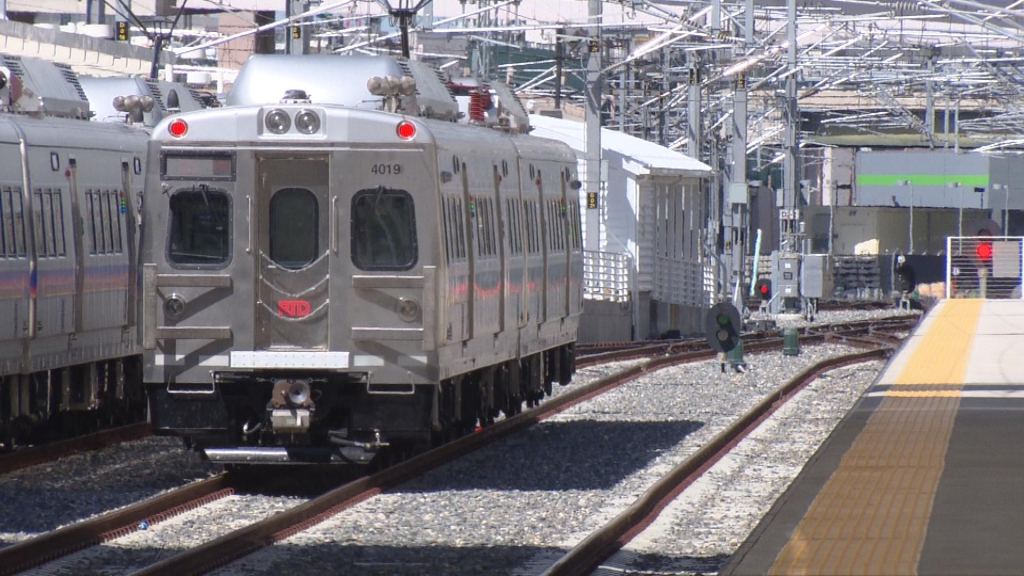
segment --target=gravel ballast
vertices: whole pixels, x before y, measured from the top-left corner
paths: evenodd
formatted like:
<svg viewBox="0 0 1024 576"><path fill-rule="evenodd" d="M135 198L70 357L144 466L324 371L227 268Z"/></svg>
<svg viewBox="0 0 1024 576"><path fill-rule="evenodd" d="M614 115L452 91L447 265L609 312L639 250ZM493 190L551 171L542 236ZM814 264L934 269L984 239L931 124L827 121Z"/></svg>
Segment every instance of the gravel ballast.
<svg viewBox="0 0 1024 576"><path fill-rule="evenodd" d="M26 539L38 534L112 510L126 506L195 480L205 478L215 473L217 467L200 461L196 455L185 450L179 438L150 437L145 439L108 446L100 450L82 453L0 476L0 548Z"/></svg>
<svg viewBox="0 0 1024 576"><path fill-rule="evenodd" d="M216 573L224 575L272 574L423 575L538 574L574 544L633 502L649 485L704 444L781 383L816 361L852 351L845 347L827 344L807 347L795 358L777 352L747 356L747 373L721 373L717 362L704 362L658 371L575 407L525 431L359 505L285 541L232 564ZM834 401L833 412L844 414L858 393L847 391ZM582 369L577 380L591 376Z"/></svg>

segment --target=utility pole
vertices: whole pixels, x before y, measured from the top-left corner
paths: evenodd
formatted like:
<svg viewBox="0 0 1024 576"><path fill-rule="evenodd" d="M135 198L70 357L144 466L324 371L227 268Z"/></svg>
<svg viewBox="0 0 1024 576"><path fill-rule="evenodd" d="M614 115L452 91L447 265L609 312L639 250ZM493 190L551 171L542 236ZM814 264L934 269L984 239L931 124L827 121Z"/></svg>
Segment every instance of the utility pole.
<svg viewBox="0 0 1024 576"><path fill-rule="evenodd" d="M309 46L309 31L306 26L301 25L297 22L293 22L289 27L288 34L285 45L287 54L307 54ZM303 14L308 10L308 0L286 0L286 17L291 17Z"/></svg>
<svg viewBox="0 0 1024 576"><path fill-rule="evenodd" d="M564 42L565 28L556 28L555 59L555 85L554 108L557 110L561 110L562 84L563 66L564 56Z"/></svg>
<svg viewBox="0 0 1024 576"><path fill-rule="evenodd" d="M737 281L742 281L745 267L747 237L746 233L748 198L746 167L747 117L747 92L745 75L741 72L736 76L731 127L731 144L727 164L725 187L725 205L723 209L723 223L726 236L724 248L725 258L728 264L728 274L725 285L731 289Z"/></svg>
<svg viewBox="0 0 1024 576"><path fill-rule="evenodd" d="M602 14L602 0L588 0L588 13L589 19L587 48L588 52L585 120L586 126L585 154L586 166L586 190L588 197L585 225L586 231L586 250L600 251L601 221L602 185L601 180L601 137L600 114L603 80L601 60L601 29L599 25ZM595 202L590 202L591 195L595 195Z"/></svg>
<svg viewBox="0 0 1024 576"><path fill-rule="evenodd" d="M799 239L799 223L800 193L799 182L800 168L798 158L799 144L798 140L799 116L797 105L797 86L796 73L797 59L796 36L796 0L787 0L788 16L787 27L789 76L787 76L784 107L785 113L785 147L783 183L783 205L784 209L780 218L781 234L781 252L800 252Z"/></svg>

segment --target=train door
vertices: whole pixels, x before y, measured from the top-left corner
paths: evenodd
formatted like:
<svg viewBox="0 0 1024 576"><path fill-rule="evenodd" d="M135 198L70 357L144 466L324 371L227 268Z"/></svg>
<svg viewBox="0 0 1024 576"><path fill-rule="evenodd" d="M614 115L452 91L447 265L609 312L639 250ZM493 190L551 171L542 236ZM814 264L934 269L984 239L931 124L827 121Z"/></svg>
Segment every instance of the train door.
<svg viewBox="0 0 1024 576"><path fill-rule="evenodd" d="M126 160L122 160L121 173L122 178L119 207L124 221L126 250L128 255L128 275L126 305L126 326L136 326L136 293L134 289L138 283L138 251L136 226L137 222L133 203L131 199L133 195L132 182L132 163Z"/></svg>
<svg viewBox="0 0 1024 576"><path fill-rule="evenodd" d="M69 157L68 162L69 185L70 189L69 208L71 212L72 230L73 236L69 244L69 249L73 249L75 258L74 321L73 331L80 334L84 329L84 294L85 268L84 253L85 249L84 242L85 235L84 230L84 222L80 203L79 178L77 159Z"/></svg>
<svg viewBox="0 0 1024 576"><path fill-rule="evenodd" d="M328 348L329 251L330 247L329 165L327 158L260 158L257 165L256 231L257 235L256 276L256 349L279 349L283 348L323 350Z"/></svg>
<svg viewBox="0 0 1024 576"><path fill-rule="evenodd" d="M32 219L33 245L36 262L34 295L36 300L35 333L37 337L48 337L71 331L73 324L70 320L74 311L70 292L75 283L73 262L69 262L64 213L66 208L61 188L38 187L33 189L30 200Z"/></svg>

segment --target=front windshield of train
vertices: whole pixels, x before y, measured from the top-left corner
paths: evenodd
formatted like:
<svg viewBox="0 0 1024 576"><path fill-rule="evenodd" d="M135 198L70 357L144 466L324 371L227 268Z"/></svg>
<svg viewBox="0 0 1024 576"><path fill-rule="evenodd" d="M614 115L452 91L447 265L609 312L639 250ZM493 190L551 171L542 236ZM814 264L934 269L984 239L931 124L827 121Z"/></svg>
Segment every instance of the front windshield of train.
<svg viewBox="0 0 1024 576"><path fill-rule="evenodd" d="M379 187L374 189L360 191L353 196L351 217L352 229L352 260L357 267L364 270L406 270L414 266L418 258L413 197L406 191Z"/></svg>
<svg viewBox="0 0 1024 576"><path fill-rule="evenodd" d="M230 197L224 190L214 189L201 186L193 188L177 190L170 198L170 232L168 258L172 264L183 265L201 265L220 266L226 264L230 255Z"/></svg>

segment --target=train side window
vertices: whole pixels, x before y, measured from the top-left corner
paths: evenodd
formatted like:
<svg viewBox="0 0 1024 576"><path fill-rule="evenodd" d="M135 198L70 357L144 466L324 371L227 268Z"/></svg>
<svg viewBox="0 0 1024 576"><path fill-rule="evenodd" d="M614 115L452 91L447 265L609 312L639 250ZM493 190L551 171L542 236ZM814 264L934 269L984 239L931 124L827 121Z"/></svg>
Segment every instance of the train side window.
<svg viewBox="0 0 1024 576"><path fill-rule="evenodd" d="M211 266L221 267L229 261L231 240L230 199L225 191L202 187L201 188L178 189L170 198L170 209L171 213L167 259L173 264L192 266Z"/></svg>
<svg viewBox="0 0 1024 576"><path fill-rule="evenodd" d="M411 195L404 190L379 188L358 191L353 197L351 215L351 255L354 266L363 270L408 270L416 264L418 257L418 248L416 234L414 202Z"/></svg>
<svg viewBox="0 0 1024 576"><path fill-rule="evenodd" d="M464 260L467 256L467 248L465 238L465 212L463 206L462 199L460 198L455 200L456 231L457 249L457 255L460 260Z"/></svg>
<svg viewBox="0 0 1024 576"><path fill-rule="evenodd" d="M441 197L442 231L444 244L445 256L446 265L452 263L451 250L451 243L449 217L449 199L446 197Z"/></svg>
<svg viewBox="0 0 1024 576"><path fill-rule="evenodd" d="M106 243L105 228L102 207L102 194L98 191L93 191L88 193L88 198L93 245L92 254L101 255L106 253Z"/></svg>
<svg viewBox="0 0 1024 576"><path fill-rule="evenodd" d="M4 257L17 257L14 240L14 226L13 211L11 202L12 191L10 187L4 187L0 192L0 254Z"/></svg>
<svg viewBox="0 0 1024 576"><path fill-rule="evenodd" d="M483 234L480 232L483 226L482 222L483 218L482 213L482 205L483 201L478 199L471 200L471 219L473 220L472 225L475 229L475 233L477 252L478 256L482 256L484 252L483 247Z"/></svg>
<svg viewBox="0 0 1024 576"><path fill-rule="evenodd" d="M269 206L270 219L269 230L270 259L285 268L295 270L303 268L315 261L319 255L318 241L319 237L319 209L316 196L312 191L302 188L282 188L274 193Z"/></svg>
<svg viewBox="0 0 1024 576"><path fill-rule="evenodd" d="M52 211L51 212L51 219L54 232L55 252L55 256L66 256L66 241L64 225L63 199L61 189L50 191Z"/></svg>
<svg viewBox="0 0 1024 576"><path fill-rule="evenodd" d="M105 240L105 252L109 254L117 252L114 233L114 221L116 218L116 212L112 212L111 207L111 195L110 191L104 192L101 200L102 204L103 221Z"/></svg>
<svg viewBox="0 0 1024 576"><path fill-rule="evenodd" d="M580 209L578 200L570 203L571 210L570 213L570 227L572 235L572 245L575 250L579 250L581 246L580 221Z"/></svg>
<svg viewBox="0 0 1024 576"><path fill-rule="evenodd" d="M111 233L111 250L117 253L123 253L122 227L121 220L121 213L119 209L118 192L114 191L108 194L108 201L111 217L110 221Z"/></svg>
<svg viewBox="0 0 1024 576"><path fill-rule="evenodd" d="M34 242L36 257L46 257L50 256L47 239L48 235L46 228L45 209L43 201L44 195L42 191L37 189L33 194L34 235L35 235Z"/></svg>
<svg viewBox="0 0 1024 576"><path fill-rule="evenodd" d="M527 249L528 253L536 253L534 241L535 235L535 229L533 221L531 217L532 211L532 207L531 202L527 201L523 203Z"/></svg>
<svg viewBox="0 0 1024 576"><path fill-rule="evenodd" d="M16 188L11 189L7 189L6 199L4 203L6 208L8 208L11 236L11 242L8 246L7 254L12 257L23 257L28 255L27 246L25 239L25 204L22 198L22 189Z"/></svg>
<svg viewBox="0 0 1024 576"><path fill-rule="evenodd" d="M484 248L483 254L488 257L493 253L491 237L492 239L493 226L491 208L491 203L489 199L485 199L481 201L480 212L483 224L481 228Z"/></svg>

